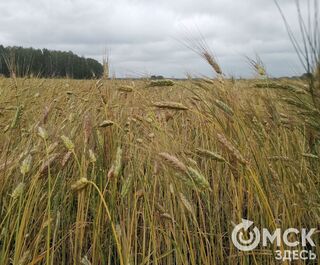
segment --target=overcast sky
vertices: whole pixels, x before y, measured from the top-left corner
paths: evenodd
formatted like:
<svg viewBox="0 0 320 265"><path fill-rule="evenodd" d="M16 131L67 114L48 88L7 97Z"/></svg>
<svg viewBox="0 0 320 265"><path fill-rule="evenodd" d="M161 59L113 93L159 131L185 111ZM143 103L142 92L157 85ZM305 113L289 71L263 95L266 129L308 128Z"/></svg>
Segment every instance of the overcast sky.
<svg viewBox="0 0 320 265"><path fill-rule="evenodd" d="M202 61L200 57L181 44L178 40L195 39L200 39L199 30L217 58L225 73L237 76L249 76L253 74L244 56L253 56L257 53L265 63L268 73L274 76L291 75L301 74L302 70L286 33L283 22L273 0L118 0L0 0L0 44L53 49L60 50L70 50L77 54L101 60L106 47L109 52L112 71L118 76L142 76L148 74L183 77L188 73L196 75L213 75L209 66ZM292 27L296 30L296 12L294 0L279 0L282 7ZM305 4L308 0L302 0Z"/></svg>

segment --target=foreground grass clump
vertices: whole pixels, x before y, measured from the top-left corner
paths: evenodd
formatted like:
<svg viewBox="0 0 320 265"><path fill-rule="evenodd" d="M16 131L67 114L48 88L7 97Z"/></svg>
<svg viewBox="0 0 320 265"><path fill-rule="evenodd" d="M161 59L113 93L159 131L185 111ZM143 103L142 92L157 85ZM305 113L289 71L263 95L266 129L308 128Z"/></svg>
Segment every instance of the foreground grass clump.
<svg viewBox="0 0 320 265"><path fill-rule="evenodd" d="M26 79L3 79L0 85L0 264L276 264L273 248L258 248L251 252L239 252L231 242L232 223L240 223L242 218L250 219L259 227L286 229L290 227L317 227L320 222L320 196L319 131L304 124L286 104L286 98L292 97L292 88L303 92L305 85L302 81L283 80L276 84L266 81L224 81L200 80L180 81L169 87L151 87L145 81L93 81ZM315 250L318 257L320 253L318 246ZM319 247L319 238L314 239ZM313 137L311 147L309 138Z"/></svg>

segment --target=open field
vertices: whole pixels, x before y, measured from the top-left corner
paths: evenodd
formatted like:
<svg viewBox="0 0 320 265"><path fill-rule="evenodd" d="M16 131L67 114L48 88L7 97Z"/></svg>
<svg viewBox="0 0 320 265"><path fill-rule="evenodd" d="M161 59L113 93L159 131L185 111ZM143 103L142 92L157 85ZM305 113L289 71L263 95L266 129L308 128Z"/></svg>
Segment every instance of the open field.
<svg viewBox="0 0 320 265"><path fill-rule="evenodd" d="M231 240L233 225L241 222L241 218L251 219L257 227L276 228L319 228L320 214L319 111L311 108L311 100L305 91L307 85L301 80L286 80L214 81L205 79L201 80L177 81L174 86L158 87L159 83L149 86L150 81L133 81L99 80L82 81L62 79L0 79L0 264L195 264L280 264L275 259L276 246L259 247L252 251L242 252L236 249ZM317 245L313 250L320 257L318 232L313 238ZM297 115L307 103L309 110L303 117ZM306 260L299 260L294 264L305 264ZM310 260L308 264L317 264L316 260ZM305 101L297 100L297 95Z"/></svg>

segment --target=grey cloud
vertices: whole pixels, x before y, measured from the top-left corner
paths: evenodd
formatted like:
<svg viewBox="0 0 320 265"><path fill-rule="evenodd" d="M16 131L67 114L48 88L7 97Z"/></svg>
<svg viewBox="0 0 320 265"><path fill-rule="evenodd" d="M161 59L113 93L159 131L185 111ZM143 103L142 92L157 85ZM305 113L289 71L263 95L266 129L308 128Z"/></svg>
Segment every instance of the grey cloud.
<svg viewBox="0 0 320 265"><path fill-rule="evenodd" d="M0 0L0 43L6 45L15 45L64 50L71 50L80 55L88 56L101 60L105 49L109 50L113 70L119 75L150 73L161 74L169 76L184 76L187 71L202 74L212 75L211 70L199 57L182 45L178 40L192 39L201 40L200 31L227 73L243 76L251 75L251 71L245 59L245 55L252 56L257 53L264 59L270 73L275 76L295 74L302 71L289 41L280 15L273 1L267 0L251 0L243 1L221 0L164 0L160 1L148 0L125 0L111 1L95 0L91 1L79 0L29 0L25 1L13 0L9 1ZM294 30L297 31L295 6L292 0L279 0Z"/></svg>

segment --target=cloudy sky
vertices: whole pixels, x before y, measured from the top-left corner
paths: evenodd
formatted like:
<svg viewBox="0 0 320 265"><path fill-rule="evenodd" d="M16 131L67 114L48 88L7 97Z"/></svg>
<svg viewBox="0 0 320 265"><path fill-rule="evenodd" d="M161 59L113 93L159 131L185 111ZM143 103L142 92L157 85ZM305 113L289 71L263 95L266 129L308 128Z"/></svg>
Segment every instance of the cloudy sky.
<svg viewBox="0 0 320 265"><path fill-rule="evenodd" d="M101 60L105 50L107 49L111 60L112 71L118 76L142 76L148 74L156 74L168 76L183 77L188 73L196 75L212 75L210 67L196 54L180 43L188 39L196 40L201 38L201 33L217 58L225 73L236 76L249 76L253 74L247 62L245 57L259 54L266 66L268 73L274 76L301 74L302 70L285 31L284 25L276 6L272 0L105 0L0 0L0 44L63 50L70 50L77 54ZM296 8L293 0L278 0L295 32L297 28L296 23ZM305 4L308 0L302 0Z"/></svg>

